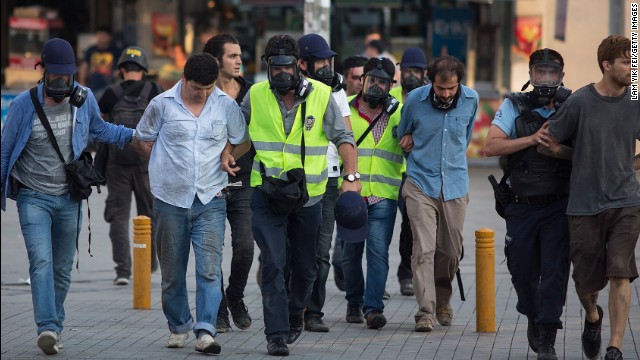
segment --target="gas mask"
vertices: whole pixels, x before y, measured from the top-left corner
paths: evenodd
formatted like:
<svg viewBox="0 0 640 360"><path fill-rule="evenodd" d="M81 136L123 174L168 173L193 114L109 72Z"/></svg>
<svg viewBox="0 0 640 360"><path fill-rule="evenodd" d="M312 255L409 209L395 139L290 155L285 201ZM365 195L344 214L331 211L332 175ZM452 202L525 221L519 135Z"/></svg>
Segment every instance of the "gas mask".
<svg viewBox="0 0 640 360"><path fill-rule="evenodd" d="M299 70L297 64L297 59L295 56L285 55L277 55L269 57L268 61L268 80L272 88L276 90L281 95L286 95L291 89L296 89L300 80Z"/></svg>
<svg viewBox="0 0 640 360"><path fill-rule="evenodd" d="M334 73L331 68L331 67L327 65L317 70L312 73L310 70L310 73L311 77L320 81L327 85L331 86L332 83L334 78Z"/></svg>
<svg viewBox="0 0 640 360"><path fill-rule="evenodd" d="M424 81L424 76L419 77L415 76L412 72L407 77L403 76L401 78L401 85L403 89L404 90L408 93L413 90L423 85Z"/></svg>
<svg viewBox="0 0 640 360"><path fill-rule="evenodd" d="M530 67L530 79L529 83L534 87L533 92L534 101L537 101L537 104L541 106L545 106L551 103L554 99L559 86L562 84L563 75L562 66L554 60L543 60L536 63Z"/></svg>
<svg viewBox="0 0 640 360"><path fill-rule="evenodd" d="M364 76L362 95L363 100L373 107L383 104L387 98L388 98L392 80L387 73L383 70L381 65L379 64L377 68L370 71Z"/></svg>
<svg viewBox="0 0 640 360"><path fill-rule="evenodd" d="M50 74L45 69L44 78L44 91L45 95L53 99L57 103L61 103L68 96L70 104L76 107L80 107L86 99L88 91L84 88L79 86L74 86L74 75L56 75ZM55 77L51 80L52 75Z"/></svg>

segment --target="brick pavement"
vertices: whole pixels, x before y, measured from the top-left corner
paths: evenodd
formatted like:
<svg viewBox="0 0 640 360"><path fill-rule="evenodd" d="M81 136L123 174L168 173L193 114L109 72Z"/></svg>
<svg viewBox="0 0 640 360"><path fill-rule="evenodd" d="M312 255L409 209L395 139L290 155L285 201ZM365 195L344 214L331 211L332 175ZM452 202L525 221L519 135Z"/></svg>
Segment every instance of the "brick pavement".
<svg viewBox="0 0 640 360"><path fill-rule="evenodd" d="M453 324L449 328L438 325L432 333L413 333L413 316L417 308L414 297L401 296L395 274L399 258L397 250L397 225L391 250L390 269L387 287L392 296L385 304L386 326L380 330L370 330L363 324L347 324L344 320L346 305L343 293L337 290L330 275L327 288L327 302L325 306L325 322L331 327L328 333L303 332L301 337L291 348L291 359L535 359L537 355L528 350L526 335L527 319L515 311L516 295L511 285L502 250L505 223L493 212L493 198L486 177L489 173L499 173L496 168L474 167L471 171L470 201L465 226L465 256L461 268L467 300L462 302L456 287L452 301L454 312ZM84 222L85 229L81 235L80 272L74 271L71 288L66 303L67 318L62 338L65 346L55 358L82 359L191 359L207 356L194 352L195 340L192 333L185 349L168 349L164 347L168 332L160 301L160 273L152 274L152 310L132 310L132 286L118 287L112 285L114 274L107 226L102 219L104 193L91 198L93 240L92 247L93 259L86 254L86 215ZM1 359L36 359L46 357L36 346L36 334L28 285L20 284L20 279L28 277L28 264L18 225L14 201L8 201L8 212L2 213L1 312ZM474 231L482 226L496 230L496 333L477 333L475 321L475 256ZM217 336L223 351L218 357L233 359L267 359L260 293L254 277L256 265L254 265L246 292L246 302L254 322L250 330L236 330ZM584 317L571 280L564 315L564 329L559 331L556 346L559 358L582 359L580 336ZM625 335L623 352L626 359L638 359L640 352L640 281L632 284L631 314ZM191 264L188 275L192 310L195 292L193 268ZM609 337L609 317L606 311L603 326L603 352ZM229 269L231 248L227 245L224 251L224 268ZM602 292L600 303L606 307L608 288ZM640 250L636 249L636 259L640 263Z"/></svg>

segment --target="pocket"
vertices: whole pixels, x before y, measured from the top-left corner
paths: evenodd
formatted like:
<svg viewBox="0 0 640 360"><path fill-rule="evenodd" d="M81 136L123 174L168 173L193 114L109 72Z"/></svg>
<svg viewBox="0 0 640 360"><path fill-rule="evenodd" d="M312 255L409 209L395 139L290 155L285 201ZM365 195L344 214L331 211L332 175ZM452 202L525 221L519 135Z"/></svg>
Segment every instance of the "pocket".
<svg viewBox="0 0 640 360"><path fill-rule="evenodd" d="M207 140L212 140L216 142L219 142L225 139L227 134L226 124L223 120L219 119L215 119L206 125L202 127L199 138Z"/></svg>
<svg viewBox="0 0 640 360"><path fill-rule="evenodd" d="M471 117L467 116L458 116L456 117L455 118L455 127L456 125L455 133L458 140L462 143L466 143L467 132L466 130L471 120Z"/></svg>

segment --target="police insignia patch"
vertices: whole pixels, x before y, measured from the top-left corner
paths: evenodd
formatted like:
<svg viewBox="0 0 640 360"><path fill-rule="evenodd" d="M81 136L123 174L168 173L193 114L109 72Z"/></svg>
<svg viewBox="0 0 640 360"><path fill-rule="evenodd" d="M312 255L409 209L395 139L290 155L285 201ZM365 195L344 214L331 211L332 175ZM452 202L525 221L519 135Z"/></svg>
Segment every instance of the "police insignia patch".
<svg viewBox="0 0 640 360"><path fill-rule="evenodd" d="M306 117L305 122L305 129L306 131L310 131L312 128L315 122L315 119L313 115L310 115Z"/></svg>

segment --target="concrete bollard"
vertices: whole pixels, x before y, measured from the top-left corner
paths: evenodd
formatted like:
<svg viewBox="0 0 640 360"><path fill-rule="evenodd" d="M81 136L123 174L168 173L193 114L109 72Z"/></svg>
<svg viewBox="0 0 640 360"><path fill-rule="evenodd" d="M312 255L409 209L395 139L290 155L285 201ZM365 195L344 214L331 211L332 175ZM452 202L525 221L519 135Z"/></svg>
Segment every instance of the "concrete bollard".
<svg viewBox="0 0 640 360"><path fill-rule="evenodd" d="M133 309L151 309L151 219L146 216L138 216L133 219Z"/></svg>
<svg viewBox="0 0 640 360"><path fill-rule="evenodd" d="M476 241L476 318L477 332L496 332L495 317L495 268L494 231L487 228L482 228L475 231Z"/></svg>

